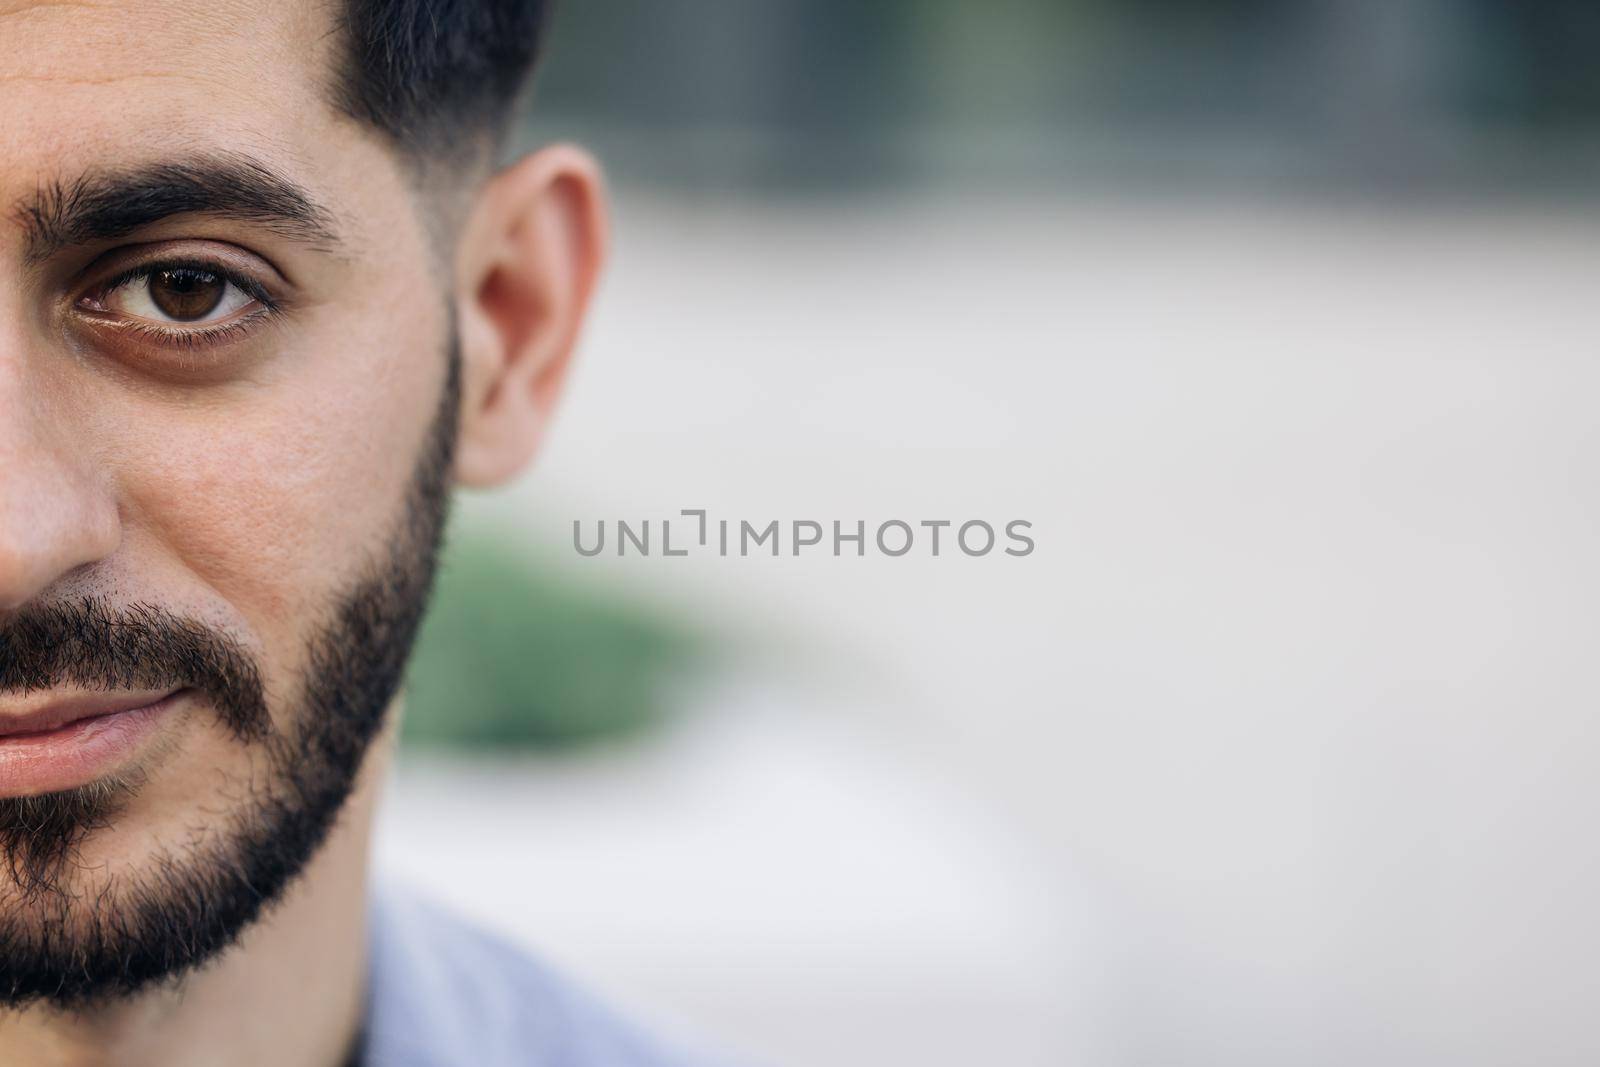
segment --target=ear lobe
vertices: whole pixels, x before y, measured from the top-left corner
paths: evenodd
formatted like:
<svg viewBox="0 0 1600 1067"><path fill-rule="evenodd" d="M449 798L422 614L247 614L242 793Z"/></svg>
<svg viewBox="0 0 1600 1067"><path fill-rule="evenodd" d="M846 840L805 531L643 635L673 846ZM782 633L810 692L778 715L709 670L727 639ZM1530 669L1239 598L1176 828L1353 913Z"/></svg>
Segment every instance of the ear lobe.
<svg viewBox="0 0 1600 1067"><path fill-rule="evenodd" d="M557 144L526 157L491 178L465 228L458 257L457 302L463 366L463 409L456 456L456 479L464 485L487 486L503 483L524 467L536 451L554 410L605 253L607 230L602 177L597 162L579 148Z"/></svg>

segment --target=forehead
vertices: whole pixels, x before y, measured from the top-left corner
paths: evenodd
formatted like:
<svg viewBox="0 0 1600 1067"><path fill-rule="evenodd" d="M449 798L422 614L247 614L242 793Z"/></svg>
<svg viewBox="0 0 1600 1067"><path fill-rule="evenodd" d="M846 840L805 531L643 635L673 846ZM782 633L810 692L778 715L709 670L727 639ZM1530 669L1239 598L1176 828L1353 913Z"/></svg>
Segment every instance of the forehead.
<svg viewBox="0 0 1600 1067"><path fill-rule="evenodd" d="M335 184L336 173L353 165L347 155L359 131L334 108L332 82L340 54L330 4L317 0L242 3L229 0L174 4L143 0L26 3L0 0L0 201L9 204L46 181L69 178L86 169L135 164L208 151L241 151L272 161L311 184Z"/></svg>

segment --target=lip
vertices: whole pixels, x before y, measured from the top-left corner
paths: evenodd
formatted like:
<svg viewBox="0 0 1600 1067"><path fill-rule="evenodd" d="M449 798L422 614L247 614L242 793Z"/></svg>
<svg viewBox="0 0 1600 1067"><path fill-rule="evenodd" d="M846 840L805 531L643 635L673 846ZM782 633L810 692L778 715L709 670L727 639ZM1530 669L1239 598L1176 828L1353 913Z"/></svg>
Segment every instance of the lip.
<svg viewBox="0 0 1600 1067"><path fill-rule="evenodd" d="M89 783L126 765L145 747L164 719L189 690L120 694L84 693L23 712L9 714L0 702L0 796L27 796L59 791Z"/></svg>

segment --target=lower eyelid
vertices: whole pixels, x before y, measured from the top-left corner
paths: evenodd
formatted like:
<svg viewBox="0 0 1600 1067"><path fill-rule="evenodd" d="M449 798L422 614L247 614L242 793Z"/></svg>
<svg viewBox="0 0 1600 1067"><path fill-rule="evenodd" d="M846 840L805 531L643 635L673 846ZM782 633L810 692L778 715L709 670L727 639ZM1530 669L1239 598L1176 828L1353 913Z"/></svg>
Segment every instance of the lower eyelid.
<svg viewBox="0 0 1600 1067"><path fill-rule="evenodd" d="M110 319L97 316L95 324L99 331L141 346L189 351L226 345L246 340L276 314L272 309L261 306L225 322L188 328L142 319Z"/></svg>

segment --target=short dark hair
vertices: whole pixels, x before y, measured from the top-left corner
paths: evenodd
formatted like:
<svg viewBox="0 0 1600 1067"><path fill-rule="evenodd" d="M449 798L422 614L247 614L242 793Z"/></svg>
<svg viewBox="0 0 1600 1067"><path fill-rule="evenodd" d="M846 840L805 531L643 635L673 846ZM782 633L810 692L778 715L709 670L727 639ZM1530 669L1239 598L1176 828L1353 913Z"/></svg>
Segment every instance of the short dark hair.
<svg viewBox="0 0 1600 1067"><path fill-rule="evenodd" d="M501 142L519 96L538 55L549 5L548 0L344 0L342 31L347 50L336 84L337 103L344 111L388 136L402 152L419 162L492 152Z"/></svg>

